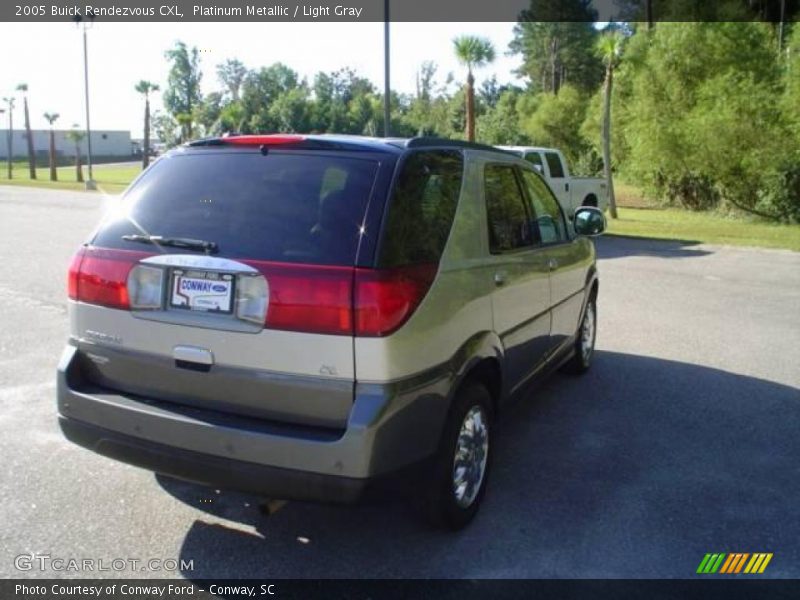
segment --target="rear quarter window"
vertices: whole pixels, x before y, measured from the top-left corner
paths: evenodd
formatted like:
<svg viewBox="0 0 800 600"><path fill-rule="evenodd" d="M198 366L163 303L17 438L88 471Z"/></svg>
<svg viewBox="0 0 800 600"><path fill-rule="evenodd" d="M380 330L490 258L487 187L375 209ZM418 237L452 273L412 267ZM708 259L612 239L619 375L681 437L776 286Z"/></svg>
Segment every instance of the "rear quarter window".
<svg viewBox="0 0 800 600"><path fill-rule="evenodd" d="M464 163L461 152L453 150L416 151L408 155L401 165L389 202L379 254L379 266L392 267L415 264L437 263L440 259L450 233L461 189Z"/></svg>
<svg viewBox="0 0 800 600"><path fill-rule="evenodd" d="M167 157L155 163L122 199L119 209L104 223L94 241L97 246L141 250L147 246L123 240L122 235L138 234L193 238L215 242L219 248L219 256L279 262L348 265L354 264L366 206L378 167L375 160L287 152L219 152L210 151Z"/></svg>

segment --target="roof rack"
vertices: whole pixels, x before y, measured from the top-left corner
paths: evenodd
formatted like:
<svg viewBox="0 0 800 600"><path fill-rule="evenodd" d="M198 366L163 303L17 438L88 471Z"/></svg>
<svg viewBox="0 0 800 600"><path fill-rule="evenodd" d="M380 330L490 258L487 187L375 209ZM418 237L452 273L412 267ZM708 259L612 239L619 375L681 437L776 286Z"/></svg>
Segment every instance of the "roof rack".
<svg viewBox="0 0 800 600"><path fill-rule="evenodd" d="M503 154L517 156L513 153L508 151L494 146L461 140L456 140L427 136L409 138L405 144L406 148L448 147L462 148L494 152Z"/></svg>

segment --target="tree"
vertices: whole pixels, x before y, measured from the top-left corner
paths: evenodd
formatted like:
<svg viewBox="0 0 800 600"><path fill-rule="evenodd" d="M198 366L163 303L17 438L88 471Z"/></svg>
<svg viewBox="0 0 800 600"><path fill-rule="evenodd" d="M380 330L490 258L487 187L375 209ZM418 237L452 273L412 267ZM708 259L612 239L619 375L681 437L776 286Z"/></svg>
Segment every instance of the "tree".
<svg viewBox="0 0 800 600"><path fill-rule="evenodd" d="M236 59L229 59L217 66L217 75L219 79L228 90L232 102L238 102L240 98L240 90L248 71L244 64L240 61Z"/></svg>
<svg viewBox="0 0 800 600"><path fill-rule="evenodd" d="M81 131L78 124L73 124L73 128L68 132L67 132L65 137L75 145L75 159L76 181L80 183L84 181L82 170L81 157L81 143L86 136L85 132Z"/></svg>
<svg viewBox="0 0 800 600"><path fill-rule="evenodd" d="M547 92L532 97L528 95L522 98L523 106L519 112L526 116L521 123L523 131L530 137L534 145L560 148L570 163L574 165L578 159L587 149L587 143L581 132L581 127L585 117L588 105L587 96L572 84L563 86L558 95Z"/></svg>
<svg viewBox="0 0 800 600"><path fill-rule="evenodd" d="M151 82L144 80L140 80L135 87L135 91L143 95L145 100L143 139L143 147L142 170L148 167L150 155L150 133L151 129L150 116L150 93L154 92L159 90L159 86Z"/></svg>
<svg viewBox="0 0 800 600"><path fill-rule="evenodd" d="M602 142L604 173L609 192L609 206L610 216L615 219L618 217L612 176L611 149L611 110L613 81L614 71L620 60L624 38L621 32L611 29L601 36L598 40L596 49L605 66L605 77L603 87L604 102L603 109Z"/></svg>
<svg viewBox="0 0 800 600"><path fill-rule="evenodd" d="M522 11L509 47L512 53L520 54L523 62L517 73L530 79L531 85L539 91L558 93L562 86L568 83L573 85L583 92L593 91L600 82L600 66L598 57L591 51L598 33L592 24L597 14L591 7L591 0L531 0L530 9Z"/></svg>
<svg viewBox="0 0 800 600"><path fill-rule="evenodd" d="M456 57L462 65L467 66L467 77L465 89L466 95L466 122L467 140L471 142L475 141L475 106L473 69L480 68L494 61L495 57L495 50L492 44L488 39L475 36L465 36L456 37L453 41Z"/></svg>
<svg viewBox="0 0 800 600"><path fill-rule="evenodd" d="M55 144L55 136L53 126L55 122L60 116L58 113L44 113L44 117L50 125L49 138L49 158L50 180L53 181L57 181L56 161Z"/></svg>
<svg viewBox="0 0 800 600"><path fill-rule="evenodd" d="M173 49L166 51L165 56L171 63L168 79L168 84L163 97L165 106L168 112L181 126L181 138L183 142L193 138L193 126L196 108L201 102L200 84L202 76L199 64L199 54L196 46L189 50L184 42L178 41Z"/></svg>
<svg viewBox="0 0 800 600"><path fill-rule="evenodd" d="M26 133L27 148L29 168L29 173L30 179L35 180L36 178L35 157L35 153L33 137L30 125L28 99L28 87L26 83L22 83L17 86L17 90L23 93L24 122Z"/></svg>
<svg viewBox="0 0 800 600"><path fill-rule="evenodd" d="M520 108L524 94L520 89L510 88L501 92L495 105L489 107L487 111L477 119L477 130L480 138L484 143L500 145L529 145L531 141L530 137L521 127L521 119Z"/></svg>

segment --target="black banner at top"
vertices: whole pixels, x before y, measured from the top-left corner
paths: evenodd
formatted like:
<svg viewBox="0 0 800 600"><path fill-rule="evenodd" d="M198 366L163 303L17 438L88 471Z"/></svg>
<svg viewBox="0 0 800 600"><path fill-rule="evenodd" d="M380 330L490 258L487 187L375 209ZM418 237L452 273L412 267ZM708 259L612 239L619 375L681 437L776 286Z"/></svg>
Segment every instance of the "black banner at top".
<svg viewBox="0 0 800 600"><path fill-rule="evenodd" d="M55 22L73 19L92 19L114 22L258 22L314 22L373 22L386 20L388 6L388 20L398 22L513 22L518 20L559 22L594 21L606 22L611 21L730 21L759 20L775 22L796 20L800 9L800 0L333 0L298 1L294 0L39 0L3 0L0 4L0 21Z"/></svg>

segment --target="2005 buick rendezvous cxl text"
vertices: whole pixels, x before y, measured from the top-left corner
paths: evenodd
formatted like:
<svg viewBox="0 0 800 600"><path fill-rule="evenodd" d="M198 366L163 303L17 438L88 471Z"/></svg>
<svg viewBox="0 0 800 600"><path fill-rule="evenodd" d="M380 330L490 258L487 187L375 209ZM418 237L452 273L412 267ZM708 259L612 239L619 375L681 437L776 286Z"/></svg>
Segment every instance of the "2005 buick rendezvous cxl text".
<svg viewBox="0 0 800 600"><path fill-rule="evenodd" d="M419 505L436 523L456 529L475 515L487 486L493 445L493 422L506 401L526 391L529 383L559 367L578 373L588 369L594 348L598 285L592 236L603 232L606 220L598 208L582 207L568 221L551 190L530 164L515 155L487 146L427 138L405 140L334 136L259 135L203 139L173 150L143 172L72 260L69 273L71 335L58 367L58 408L61 427L68 439L104 455L175 477L276 498L352 503L376 482L413 472Z"/></svg>

